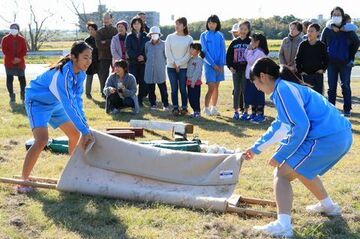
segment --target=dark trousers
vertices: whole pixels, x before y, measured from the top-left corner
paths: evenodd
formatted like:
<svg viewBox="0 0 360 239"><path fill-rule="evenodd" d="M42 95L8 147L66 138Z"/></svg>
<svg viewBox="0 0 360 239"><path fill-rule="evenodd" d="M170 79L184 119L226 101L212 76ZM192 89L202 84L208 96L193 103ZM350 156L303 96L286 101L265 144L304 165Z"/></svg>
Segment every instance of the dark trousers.
<svg viewBox="0 0 360 239"><path fill-rule="evenodd" d="M105 83L109 75L109 70L112 65L112 60L110 59L111 60L105 59L103 59L99 61L98 69L98 73L100 84L100 90L101 94L103 94L103 90L105 86Z"/></svg>
<svg viewBox="0 0 360 239"><path fill-rule="evenodd" d="M309 85L313 87L311 88L320 94L323 95L323 74L313 74L309 75L304 75L302 76L305 83L309 84Z"/></svg>
<svg viewBox="0 0 360 239"><path fill-rule="evenodd" d="M264 114L265 99L265 96L263 92L257 89L254 83L252 83L248 78L246 81L245 100L245 108L249 108L249 105L253 106L252 107L252 113Z"/></svg>
<svg viewBox="0 0 360 239"><path fill-rule="evenodd" d="M171 96L172 102L174 109L178 109L179 108L178 97L178 91L180 90L182 106L182 109L187 109L187 99L188 101L186 86L186 75L187 69L182 69L178 72L177 73L175 68L169 68L168 66L167 71L168 77L170 82L171 90Z"/></svg>
<svg viewBox="0 0 360 239"><path fill-rule="evenodd" d="M188 96L190 105L194 112L200 112L200 101L201 89L201 85L195 85L193 89L190 85L187 86L188 92Z"/></svg>
<svg viewBox="0 0 360 239"><path fill-rule="evenodd" d="M6 80L7 89L10 97L15 97L14 90L13 91L13 86L14 76L12 75L7 75ZM26 81L25 76L18 76L18 78L20 85L21 99L24 100L25 93Z"/></svg>
<svg viewBox="0 0 360 239"><path fill-rule="evenodd" d="M168 99L167 87L165 82L163 83L157 84L158 87L161 95L161 100L163 104L164 107L168 107L169 106ZM151 106L156 106L156 97L155 92L156 84L147 84L149 95L149 99Z"/></svg>
<svg viewBox="0 0 360 239"><path fill-rule="evenodd" d="M92 94L91 93L93 78L95 74L91 74L93 75L87 75L86 80L85 87L85 91L86 95ZM100 80L99 73L98 75L98 76ZM101 88L101 85L100 86Z"/></svg>
<svg viewBox="0 0 360 239"><path fill-rule="evenodd" d="M138 93L138 97L139 105L142 105L143 99L144 98L148 95L148 87L144 80L145 64L134 64L130 63L129 68L129 72L135 76L137 83L139 86Z"/></svg>
<svg viewBox="0 0 360 239"><path fill-rule="evenodd" d="M233 89L234 87L233 94L233 106L236 111L239 107L241 112L244 110L244 95L246 84L245 72L244 71L240 71L240 72L233 73Z"/></svg>
<svg viewBox="0 0 360 239"><path fill-rule="evenodd" d="M106 112L108 113L112 110L116 108L117 109L125 108L129 107L134 108L134 101L130 97L126 97L123 99L120 97L118 93L114 93L109 95L108 95L106 99Z"/></svg>
<svg viewBox="0 0 360 239"><path fill-rule="evenodd" d="M329 87L328 92L328 98L329 102L335 105L336 101L337 84L338 80L338 76L340 75L341 86L342 90L342 94L344 99L344 103L343 108L344 112L348 112L352 109L351 96L350 77L349 70L349 66L340 64L329 63L327 71L328 77L328 83Z"/></svg>

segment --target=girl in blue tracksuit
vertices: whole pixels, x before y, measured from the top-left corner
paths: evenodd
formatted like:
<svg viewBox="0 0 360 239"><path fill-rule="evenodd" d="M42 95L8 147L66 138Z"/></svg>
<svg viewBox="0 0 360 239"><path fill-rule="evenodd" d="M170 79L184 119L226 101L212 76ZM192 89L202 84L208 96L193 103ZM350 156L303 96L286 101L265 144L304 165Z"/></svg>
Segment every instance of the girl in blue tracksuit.
<svg viewBox="0 0 360 239"><path fill-rule="evenodd" d="M245 153L245 159L251 159L274 143L280 142L280 146L268 163L275 167L274 178L274 188L278 211L278 220L267 225L254 227L255 229L269 234L273 236L287 237L292 236L291 214L292 200L292 191L290 182L297 178L310 190L320 202L305 209L310 213L325 213L329 215L339 215L341 211L340 207L329 197L318 175L323 175L341 159L350 149L352 141L351 123L330 103L324 97L308 87L297 83L302 83L291 71L286 68L279 72L280 67L269 58L260 58L251 69L251 78L256 87L265 93L270 94L270 98L278 112L278 116L263 136L249 149Z"/></svg>
<svg viewBox="0 0 360 239"><path fill-rule="evenodd" d="M225 41L223 35L220 31L221 30L221 26L219 18L215 15L211 15L208 19L206 25L207 31L203 32L200 37L200 41L204 55L205 55L204 64L206 83L208 86L208 91L205 97L205 106L204 111L205 115L219 115L216 107L218 98L218 90L220 82L224 80L224 66L226 63L226 58Z"/></svg>
<svg viewBox="0 0 360 239"><path fill-rule="evenodd" d="M59 61L56 66L45 72L30 82L25 91L25 104L26 110L35 141L31 148L28 151L25 158L22 175L23 180L28 180L30 173L38 158L41 152L48 143L48 130L47 125L49 124L54 128L58 127L69 137L69 154L73 152L79 139L79 131L82 136L79 143L83 150L93 139L83 111L83 105L81 96L83 92L83 83L86 76L85 72L91 63L92 49L87 43L80 41L73 44L70 54ZM18 192L25 193L32 190L32 187L18 186Z"/></svg>

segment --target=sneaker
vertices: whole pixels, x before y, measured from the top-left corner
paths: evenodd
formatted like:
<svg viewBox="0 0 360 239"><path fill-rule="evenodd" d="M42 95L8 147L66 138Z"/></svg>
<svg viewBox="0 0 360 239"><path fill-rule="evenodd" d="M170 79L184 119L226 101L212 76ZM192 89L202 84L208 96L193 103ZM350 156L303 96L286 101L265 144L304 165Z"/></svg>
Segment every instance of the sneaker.
<svg viewBox="0 0 360 239"><path fill-rule="evenodd" d="M252 228L256 231L264 233L269 235L270 236L275 237L288 238L293 236L293 231L291 225L287 227L285 227L278 222L279 221L275 221L263 226L255 226Z"/></svg>
<svg viewBox="0 0 360 239"><path fill-rule="evenodd" d="M307 212L311 214L319 214L323 213L327 215L328 216L334 216L341 215L341 209L337 203L334 203L331 208L325 208L324 205L323 207L319 201L317 204L307 206L306 209Z"/></svg>
<svg viewBox="0 0 360 239"><path fill-rule="evenodd" d="M15 94L11 94L10 97L10 103L15 103L16 99Z"/></svg>
<svg viewBox="0 0 360 239"><path fill-rule="evenodd" d="M351 111L347 111L345 112L344 110L344 117L349 117L347 118L351 117Z"/></svg>
<svg viewBox="0 0 360 239"><path fill-rule="evenodd" d="M239 112L235 111L233 116L233 120L239 120L240 118Z"/></svg>
<svg viewBox="0 0 360 239"><path fill-rule="evenodd" d="M181 109L180 112L181 115L187 115L188 114L188 110L186 109Z"/></svg>
<svg viewBox="0 0 360 239"><path fill-rule="evenodd" d="M152 110L156 110L157 108L157 106L156 105L152 105L150 109Z"/></svg>
<svg viewBox="0 0 360 239"><path fill-rule="evenodd" d="M118 109L117 109L115 108L111 110L110 114L114 114L112 115L117 114L120 112Z"/></svg>
<svg viewBox="0 0 360 239"><path fill-rule="evenodd" d="M220 116L220 113L218 112L216 107L214 105L212 108L211 106L210 114L213 116Z"/></svg>
<svg viewBox="0 0 360 239"><path fill-rule="evenodd" d="M133 116L134 115L139 114L139 109L137 109L133 108L132 111Z"/></svg>
<svg viewBox="0 0 360 239"><path fill-rule="evenodd" d="M249 114L245 112L239 117L240 120L247 121L249 117Z"/></svg>
<svg viewBox="0 0 360 239"><path fill-rule="evenodd" d="M253 120L256 116L256 114L252 114L248 116L247 121L249 121Z"/></svg>
<svg viewBox="0 0 360 239"><path fill-rule="evenodd" d="M169 111L169 107L168 106L164 106L163 109L163 111Z"/></svg>
<svg viewBox="0 0 360 239"><path fill-rule="evenodd" d="M17 192L22 194L26 194L31 192L34 191L34 188L30 186L18 185L16 188Z"/></svg>
<svg viewBox="0 0 360 239"><path fill-rule="evenodd" d="M178 108L176 108L172 110L172 114L175 116L179 116L180 114L180 112Z"/></svg>
<svg viewBox="0 0 360 239"><path fill-rule="evenodd" d="M250 120L252 123L258 124L262 123L266 121L266 117L264 115L260 114L255 116Z"/></svg>
<svg viewBox="0 0 360 239"><path fill-rule="evenodd" d="M189 116L192 118L200 118L201 117L200 112L195 112Z"/></svg>
<svg viewBox="0 0 360 239"><path fill-rule="evenodd" d="M208 107L205 107L203 111L204 111L204 115L209 116L211 116L211 113Z"/></svg>

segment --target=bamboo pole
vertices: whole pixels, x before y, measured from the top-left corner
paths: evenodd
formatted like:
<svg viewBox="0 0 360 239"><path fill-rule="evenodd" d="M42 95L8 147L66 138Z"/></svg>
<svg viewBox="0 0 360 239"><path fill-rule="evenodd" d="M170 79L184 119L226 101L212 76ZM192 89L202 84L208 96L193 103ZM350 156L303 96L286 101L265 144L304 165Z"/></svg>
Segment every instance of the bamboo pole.
<svg viewBox="0 0 360 239"><path fill-rule="evenodd" d="M6 178L0 177L0 182L12 184L14 184L28 186L39 188L52 189L56 189L56 184L46 183L37 182L29 181L25 181L20 179Z"/></svg>
<svg viewBox="0 0 360 239"><path fill-rule="evenodd" d="M240 196L239 203L243 203L254 204L261 205L266 206L264 205L276 207L276 202L274 201L261 199L255 198L251 198Z"/></svg>
<svg viewBox="0 0 360 239"><path fill-rule="evenodd" d="M46 178L40 177L30 176L29 179L29 181L38 182L48 183L53 184L57 184L58 182L58 180L53 178ZM13 178L17 179L21 179L23 178L19 175L15 175L14 177L13 175Z"/></svg>
<svg viewBox="0 0 360 239"><path fill-rule="evenodd" d="M251 216L259 216L272 217L276 217L277 215L276 213L272 212L268 212L256 210L251 209L241 208L232 205L228 205L226 212L236 213L239 214L243 214Z"/></svg>

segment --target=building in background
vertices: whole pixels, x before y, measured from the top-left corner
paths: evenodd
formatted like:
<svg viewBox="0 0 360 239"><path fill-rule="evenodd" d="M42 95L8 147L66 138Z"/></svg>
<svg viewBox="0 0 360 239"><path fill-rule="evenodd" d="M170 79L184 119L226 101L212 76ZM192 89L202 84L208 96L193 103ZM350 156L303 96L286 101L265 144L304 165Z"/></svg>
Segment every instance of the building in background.
<svg viewBox="0 0 360 239"><path fill-rule="evenodd" d="M146 20L148 27L156 26L154 25L159 26L160 22L160 13L155 11L144 11L141 10L137 11L111 11L111 12L113 16L113 24L120 20L125 20L130 23L131 19L135 16L140 12L144 12L146 15ZM86 22L91 21L95 22L99 27L102 26L102 15L108 10L105 5L99 5L98 7L98 11L96 12L91 13L79 14L79 26L81 31L86 31Z"/></svg>

